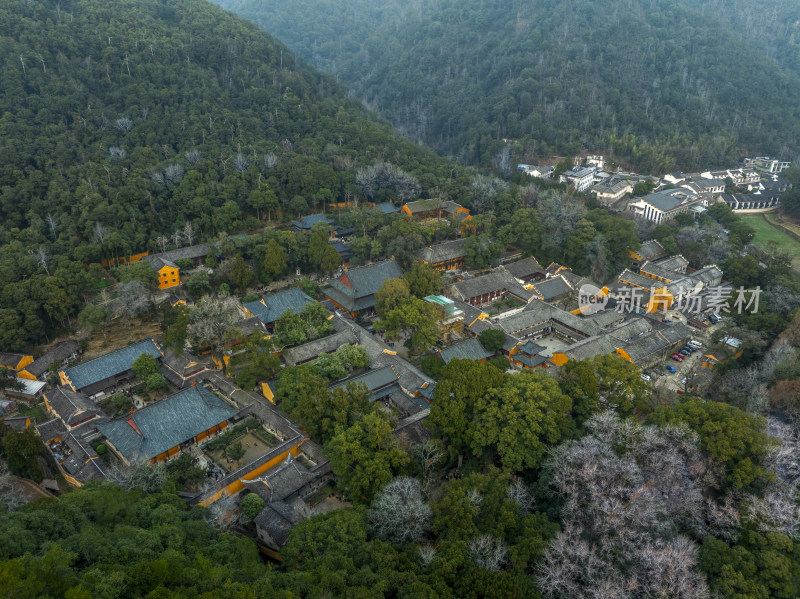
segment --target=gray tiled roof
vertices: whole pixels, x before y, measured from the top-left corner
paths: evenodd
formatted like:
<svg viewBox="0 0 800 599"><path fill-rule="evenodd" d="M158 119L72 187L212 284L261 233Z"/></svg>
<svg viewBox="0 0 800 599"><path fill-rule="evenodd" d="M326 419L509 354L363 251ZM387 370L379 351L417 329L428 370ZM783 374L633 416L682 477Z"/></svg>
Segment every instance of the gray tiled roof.
<svg viewBox="0 0 800 599"><path fill-rule="evenodd" d="M6 352L0 352L0 365L8 367L10 369L14 369L25 356L25 355L16 353Z"/></svg>
<svg viewBox="0 0 800 599"><path fill-rule="evenodd" d="M670 256L657 261L656 264L662 268L679 272L684 271L688 265L688 261L681 254L675 254L677 255Z"/></svg>
<svg viewBox="0 0 800 599"><path fill-rule="evenodd" d="M392 367L387 365L346 379L338 382L328 387L331 389L340 388L344 388L349 384L365 384L371 401L379 398L373 395L377 390L387 390L398 383L399 376L394 371ZM381 392L381 397L385 394Z"/></svg>
<svg viewBox="0 0 800 599"><path fill-rule="evenodd" d="M207 244L199 244L195 245L179 248L156 254L152 254L146 258L149 260L156 258L160 258L164 260L173 262L183 259L196 259L206 257L210 252L210 246Z"/></svg>
<svg viewBox="0 0 800 599"><path fill-rule="evenodd" d="M158 359L163 356L157 344L151 338L128 346L74 366L67 368L64 372L75 389L79 390L114 376L130 370L135 360L141 355L147 353Z"/></svg>
<svg viewBox="0 0 800 599"><path fill-rule="evenodd" d="M569 359L574 360L578 360L589 359L599 355L610 354L616 350L617 344L613 338L605 335L598 335L579 341L563 350Z"/></svg>
<svg viewBox="0 0 800 599"><path fill-rule="evenodd" d="M441 209L443 213L452 214L462 207L461 205L449 200L442 202L436 199L425 199L416 201L408 202L405 206L414 214L422 212L428 212Z"/></svg>
<svg viewBox="0 0 800 599"><path fill-rule="evenodd" d="M494 355L485 349L477 338L470 338L442 350L441 356L446 365L454 359L463 359L480 360L488 358Z"/></svg>
<svg viewBox="0 0 800 599"><path fill-rule="evenodd" d="M723 187L726 185L725 181L721 179L715 178L708 179L703 177L692 178L692 182L702 188Z"/></svg>
<svg viewBox="0 0 800 599"><path fill-rule="evenodd" d="M421 249L418 254L418 257L425 262L432 264L462 258L466 255L466 250L464 246L467 240L466 237L429 246Z"/></svg>
<svg viewBox="0 0 800 599"><path fill-rule="evenodd" d="M334 352L341 346L347 344L353 344L357 343L357 337L351 330L342 330L331 335L288 349L283 352L284 359L287 364L293 366L307 362L314 359L323 354Z"/></svg>
<svg viewBox="0 0 800 599"><path fill-rule="evenodd" d="M525 337L525 332L544 323L554 323L561 324L573 330L586 337L595 334L599 331L599 326L595 323L588 319L582 318L537 299L533 299L522 312L509 317L498 320L499 326L506 332L513 335L519 334Z"/></svg>
<svg viewBox="0 0 800 599"><path fill-rule="evenodd" d="M292 310L295 312L300 312L306 304L312 303L314 300L297 287L286 290L266 295L259 301L248 302L243 304L248 310L264 324L269 324L275 322L287 311Z"/></svg>
<svg viewBox="0 0 800 599"><path fill-rule="evenodd" d="M282 501L275 501L268 504L258 515L254 521L261 539L266 543L271 545L273 549L277 550L287 542L291 528L304 518L298 514L298 509L293 508L289 503ZM263 537L268 535L269 540Z"/></svg>
<svg viewBox="0 0 800 599"><path fill-rule="evenodd" d="M249 337L257 330L258 330L266 334L267 330L261 320L256 316L251 317L240 320L232 325L231 331L236 331L244 337Z"/></svg>
<svg viewBox="0 0 800 599"><path fill-rule="evenodd" d="M647 261L639 268L639 273L644 273L665 279L667 283L681 278L685 275L675 271L665 268L659 264Z"/></svg>
<svg viewBox="0 0 800 599"><path fill-rule="evenodd" d="M559 275L533 284L533 286L543 300L547 301L561 296L574 291L573 287L569 284L565 278Z"/></svg>
<svg viewBox="0 0 800 599"><path fill-rule="evenodd" d="M64 436L68 430L58 418L53 418L45 422L36 425L36 429L42 439L45 443L58 436Z"/></svg>
<svg viewBox="0 0 800 599"><path fill-rule="evenodd" d="M464 313L464 321L467 326L475 321L484 313L481 309L474 306L458 300L453 300L453 305Z"/></svg>
<svg viewBox="0 0 800 599"><path fill-rule="evenodd" d="M153 269L157 272L161 270L163 267L178 268L174 261L165 258L161 256L149 256L148 260Z"/></svg>
<svg viewBox="0 0 800 599"><path fill-rule="evenodd" d="M364 328L353 322L340 317L334 317L333 322L335 330L351 329L357 336L359 345L365 349L371 361L370 368L377 369L390 365L399 378L399 383L403 390L412 394L425 383L433 383L432 379L426 375L419 369L401 357L384 342L364 329Z"/></svg>
<svg viewBox="0 0 800 599"><path fill-rule="evenodd" d="M14 417L3 417L4 424L14 430L19 431L23 431L29 421L35 424L35 419L24 416L18 416ZM58 422L57 418L52 420Z"/></svg>
<svg viewBox="0 0 800 599"><path fill-rule="evenodd" d="M348 309L354 311L374 307L374 295L380 288L386 279L402 277L402 271L394 260L389 260L348 270L338 279L330 282L330 289L326 290L326 295Z"/></svg>
<svg viewBox="0 0 800 599"><path fill-rule="evenodd" d="M270 469L263 475L251 480L242 480L247 489L258 494L263 499L268 502L281 501L294 494L316 477L315 473L299 463L290 454L280 464Z"/></svg>
<svg viewBox="0 0 800 599"><path fill-rule="evenodd" d="M513 276L518 279L523 279L538 274L544 275L544 270L534 257L528 257L505 265L506 270Z"/></svg>
<svg viewBox="0 0 800 599"><path fill-rule="evenodd" d="M652 193L640 199L663 212L667 212L674 209L683 204L693 202L699 199L697 195L690 193L685 189L670 189Z"/></svg>
<svg viewBox="0 0 800 599"><path fill-rule="evenodd" d="M233 417L239 411L231 407L205 388L200 385L188 388L143 408L130 416L97 425L98 430L131 462L135 462L150 459Z"/></svg>
<svg viewBox="0 0 800 599"><path fill-rule="evenodd" d="M63 440L70 450L71 454L60 461L61 466L71 475L77 480L83 483L96 478L104 478L106 475L104 465L96 452L89 443L72 433L68 433Z"/></svg>
<svg viewBox="0 0 800 599"><path fill-rule="evenodd" d="M664 283L643 275L631 271L626 269L618 276L618 280L629 285L639 287L648 290L664 286Z"/></svg>
<svg viewBox="0 0 800 599"><path fill-rule="evenodd" d="M597 313L584 316L585 319L597 324L598 327L604 328L617 325L625 319L624 313L608 308Z"/></svg>
<svg viewBox="0 0 800 599"><path fill-rule="evenodd" d="M488 274L455 283L452 288L455 299L459 299L465 302L472 298L476 298L486 294L506 291L511 294L527 301L534 296L533 292L523 287L502 265Z"/></svg>
<svg viewBox="0 0 800 599"><path fill-rule="evenodd" d="M632 185L628 181L618 176L614 175L605 180L598 183L592 187L592 190L602 193L609 193L616 194Z"/></svg>
<svg viewBox="0 0 800 599"><path fill-rule="evenodd" d="M383 202L377 204L370 209L370 212L379 212L383 214L391 214L399 212L399 209L395 205L390 202Z"/></svg>
<svg viewBox="0 0 800 599"><path fill-rule="evenodd" d="M704 286L715 285L719 284L721 282L723 273L716 265L708 265L688 275L689 278L695 281L702 282Z"/></svg>
<svg viewBox="0 0 800 599"><path fill-rule="evenodd" d="M302 217L298 220L291 221L296 228L307 230L312 228L316 223L322 223L332 225L333 221L326 215L322 213L316 213L318 214L307 215Z"/></svg>
<svg viewBox="0 0 800 599"><path fill-rule="evenodd" d="M79 348L77 341L73 340L67 340L59 343L52 349L41 356L25 367L25 370L38 377L48 370L50 366L53 362L62 362L74 354L78 352Z"/></svg>
<svg viewBox="0 0 800 599"><path fill-rule="evenodd" d="M665 254L667 252L662 245L656 240L651 239L643 242L637 253L641 256L643 260L648 260Z"/></svg>
<svg viewBox="0 0 800 599"><path fill-rule="evenodd" d="M69 386L61 386L51 391L47 391L45 394L49 404L53 410L64 423L70 426L81 422L87 420L96 415L101 415L102 411L98 408L96 404L83 393L73 391Z"/></svg>

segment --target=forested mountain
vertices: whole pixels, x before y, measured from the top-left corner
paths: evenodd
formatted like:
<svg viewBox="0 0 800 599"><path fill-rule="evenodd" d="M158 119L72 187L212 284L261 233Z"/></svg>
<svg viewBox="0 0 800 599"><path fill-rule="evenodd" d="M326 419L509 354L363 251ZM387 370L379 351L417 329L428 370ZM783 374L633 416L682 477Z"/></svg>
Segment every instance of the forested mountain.
<svg viewBox="0 0 800 599"><path fill-rule="evenodd" d="M769 0L755 5L744 1L694 0L611 0L607 2L543 0L488 1L482 0L297 0L218 0L221 4L262 25L314 65L339 77L367 104L386 116L404 133L468 164L497 164L504 137L513 139L514 156L522 162L553 153L574 154L583 149L615 154L637 168L652 172L721 164L739 158L742 153L776 153L793 157L800 141L800 64L797 40L799 8L788 0Z"/></svg>
<svg viewBox="0 0 800 599"><path fill-rule="evenodd" d="M191 225L192 242L260 226L259 215L280 208L295 214L321 208L324 202L341 201L353 192L357 168L385 161L413 175L424 193L435 184L458 196L457 169L430 151L396 134L388 124L379 122L331 78L297 62L288 49L254 25L201 0L40 1L7 0L0 5L0 244L0 346L7 350L42 341L47 329L70 318L82 303L81 294L92 284L83 265L156 248L155 240Z"/></svg>

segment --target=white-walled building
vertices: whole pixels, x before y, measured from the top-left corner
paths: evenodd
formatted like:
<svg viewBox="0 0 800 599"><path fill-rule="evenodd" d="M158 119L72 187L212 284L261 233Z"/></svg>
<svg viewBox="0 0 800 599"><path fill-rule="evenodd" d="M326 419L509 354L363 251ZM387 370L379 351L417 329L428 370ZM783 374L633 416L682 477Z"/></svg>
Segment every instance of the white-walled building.
<svg viewBox="0 0 800 599"><path fill-rule="evenodd" d="M706 206L708 201L684 188L678 189L668 189L653 193L637 200L631 201L628 205L629 210L633 211L639 216L656 223L664 222L673 218L678 214L686 212L696 206Z"/></svg>

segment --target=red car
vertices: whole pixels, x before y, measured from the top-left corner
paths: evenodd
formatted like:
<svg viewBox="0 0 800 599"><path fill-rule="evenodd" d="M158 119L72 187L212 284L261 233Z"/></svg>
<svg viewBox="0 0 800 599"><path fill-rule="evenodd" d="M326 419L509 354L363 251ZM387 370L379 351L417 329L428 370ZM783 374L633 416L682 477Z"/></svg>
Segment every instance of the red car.
<svg viewBox="0 0 800 599"><path fill-rule="evenodd" d="M677 353L673 353L672 355L672 359L676 361L681 362L684 360L685 356Z"/></svg>

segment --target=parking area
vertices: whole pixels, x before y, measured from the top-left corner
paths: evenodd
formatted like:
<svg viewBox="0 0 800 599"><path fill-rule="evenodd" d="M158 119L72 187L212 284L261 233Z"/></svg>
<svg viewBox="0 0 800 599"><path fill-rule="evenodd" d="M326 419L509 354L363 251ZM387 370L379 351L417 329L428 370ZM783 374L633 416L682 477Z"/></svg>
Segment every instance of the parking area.
<svg viewBox="0 0 800 599"><path fill-rule="evenodd" d="M698 370L703 357L708 353L711 342L711 333L723 325L720 323L701 330L693 328L691 339L701 343L702 347L688 356L681 363L670 358L671 354L651 369L645 369L646 372L654 370L658 377L651 382L658 387L674 391L685 391L686 387L683 380ZM668 366L674 367L676 373L668 372Z"/></svg>

